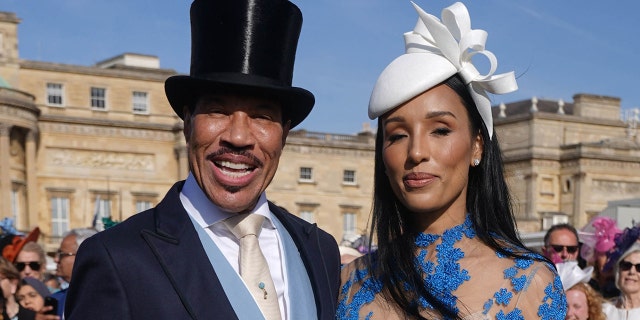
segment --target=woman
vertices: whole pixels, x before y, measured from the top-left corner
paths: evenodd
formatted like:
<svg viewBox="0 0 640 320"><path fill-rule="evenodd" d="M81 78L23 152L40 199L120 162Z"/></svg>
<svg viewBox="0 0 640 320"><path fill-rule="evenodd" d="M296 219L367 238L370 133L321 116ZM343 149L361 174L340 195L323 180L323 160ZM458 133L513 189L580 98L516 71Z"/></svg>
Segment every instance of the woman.
<svg viewBox="0 0 640 320"><path fill-rule="evenodd" d="M561 283L552 264L540 255L527 249L518 239L507 187L504 179L499 145L493 131L490 102L484 92L505 93L517 89L513 73L482 77L472 65L468 49L474 49L488 57L495 68L495 56L484 49L485 31L471 29L467 10L460 2L443 10L443 23L416 6L420 19L413 32L405 34L407 53L394 60L381 74L374 88L369 105L369 117L378 119L378 131L376 139L372 238L378 238L378 250L357 260L343 268L342 282L337 313L337 319L404 319L409 318L432 319L564 319L566 311L566 301Z"/></svg>
<svg viewBox="0 0 640 320"><path fill-rule="evenodd" d="M41 281L43 280L46 269L46 259L44 249L37 242L30 241L24 245L16 257L15 261L15 265L20 274L20 278L30 277L35 278Z"/></svg>
<svg viewBox="0 0 640 320"><path fill-rule="evenodd" d="M605 271L604 267L607 260L607 253L613 249L615 245L615 237L622 232L617 226L617 222L613 218L604 216L597 216L584 226L580 232L580 237L582 244L580 250L580 256L585 260L588 265L594 266L593 279L588 283L606 299L614 297L619 295L619 291L615 286L615 276L611 268Z"/></svg>
<svg viewBox="0 0 640 320"><path fill-rule="evenodd" d="M579 266L577 261L573 260L556 264L556 267L566 294L568 308L565 320L605 320L606 318L602 308L603 299L601 295L588 284L594 271L594 267L590 266L583 269Z"/></svg>
<svg viewBox="0 0 640 320"><path fill-rule="evenodd" d="M2 312L2 318L5 319L28 320L35 319L35 312L21 306L16 300L14 295L15 295L20 278L19 273L13 265L3 257L0 257L0 285L5 302Z"/></svg>
<svg viewBox="0 0 640 320"><path fill-rule="evenodd" d="M603 312L603 297L589 285L581 281L573 286L565 292L567 299L568 308L567 313L566 320L606 320L607 318Z"/></svg>
<svg viewBox="0 0 640 320"><path fill-rule="evenodd" d="M640 244L638 241L640 238L640 227L626 228L624 233L616 238L616 249L609 255L608 264L605 268L615 261L614 270L616 287L620 290L620 295L603 304L603 309L608 319L612 320L625 319L640 319Z"/></svg>
<svg viewBox="0 0 640 320"><path fill-rule="evenodd" d="M46 285L37 279L29 277L21 279L16 294L16 299L20 304L23 307L37 312L42 310L44 306L46 297L50 296L50 292Z"/></svg>

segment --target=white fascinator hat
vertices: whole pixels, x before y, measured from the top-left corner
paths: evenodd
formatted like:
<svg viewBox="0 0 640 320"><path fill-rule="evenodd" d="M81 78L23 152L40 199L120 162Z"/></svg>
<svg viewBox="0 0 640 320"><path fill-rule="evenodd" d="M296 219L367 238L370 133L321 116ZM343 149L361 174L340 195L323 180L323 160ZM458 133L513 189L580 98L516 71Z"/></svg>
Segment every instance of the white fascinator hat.
<svg viewBox="0 0 640 320"><path fill-rule="evenodd" d="M517 84L513 72L494 75L497 68L497 59L492 52L485 50L485 44L488 34L483 30L472 30L468 11L464 4L457 2L442 10L442 20L427 13L416 4L411 2L418 13L419 19L413 31L404 34L406 52L390 63L382 72L375 85L370 98L368 114L370 119L374 119L393 109L416 96L439 84L455 74L459 74L467 86L491 138L493 131L491 103L486 93L503 94L517 90ZM477 54L485 55L491 65L487 74L481 74L472 63L472 57Z"/></svg>
<svg viewBox="0 0 640 320"><path fill-rule="evenodd" d="M590 266L583 269L579 267L577 261L569 261L556 264L556 267L562 283L563 287L565 291L569 289L575 285L581 282L588 283L591 278L594 267Z"/></svg>

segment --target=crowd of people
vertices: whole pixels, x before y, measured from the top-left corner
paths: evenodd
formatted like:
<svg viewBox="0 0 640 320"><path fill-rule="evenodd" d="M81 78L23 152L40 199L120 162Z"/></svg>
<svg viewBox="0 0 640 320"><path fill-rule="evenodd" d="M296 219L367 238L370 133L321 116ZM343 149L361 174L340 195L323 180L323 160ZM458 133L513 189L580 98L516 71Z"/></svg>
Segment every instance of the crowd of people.
<svg viewBox="0 0 640 320"><path fill-rule="evenodd" d="M93 228L83 228L73 229L64 234L58 250L50 254L52 260L55 264L55 268L47 268L47 255L40 241L40 231L37 227L27 234L23 234L12 228L6 228L7 224L3 223L0 235L0 287L2 291L2 298L0 302L2 319L23 320L49 320L64 319L63 314L67 288L71 280L72 271L77 251L81 243L87 238L98 232Z"/></svg>
<svg viewBox="0 0 640 320"><path fill-rule="evenodd" d="M623 320L640 319L640 224L620 230L615 220L605 216L597 216L579 230L570 224L560 224L552 226L545 235L542 251L547 258L555 263L565 290L568 307L566 319L590 320L599 319Z"/></svg>
<svg viewBox="0 0 640 320"><path fill-rule="evenodd" d="M368 252L340 248L329 234L269 201L265 191L276 172L289 131L306 118L316 102L312 92L292 85L294 61L302 23L302 12L289 0L195 0L191 5L191 74L168 77L165 83L166 98L183 122L190 171L185 181L177 181L158 205L104 231L77 228L66 233L53 257L56 265L55 275L48 273L45 254L35 233L5 239L0 262L3 319L270 319L594 319L640 319L640 226L619 230L612 221L599 217L580 231L568 223L549 228L540 253L524 245L518 236L497 135L494 130L489 94L505 94L517 89L514 72L495 74L498 58L485 48L487 32L472 28L468 9L459 2L443 9L441 20L412 3L419 19L413 30L404 34L405 50L382 71L373 89L368 108L369 118L377 120L371 238L377 240L377 248ZM472 56L479 54L489 59L490 71L483 75L476 69Z"/></svg>

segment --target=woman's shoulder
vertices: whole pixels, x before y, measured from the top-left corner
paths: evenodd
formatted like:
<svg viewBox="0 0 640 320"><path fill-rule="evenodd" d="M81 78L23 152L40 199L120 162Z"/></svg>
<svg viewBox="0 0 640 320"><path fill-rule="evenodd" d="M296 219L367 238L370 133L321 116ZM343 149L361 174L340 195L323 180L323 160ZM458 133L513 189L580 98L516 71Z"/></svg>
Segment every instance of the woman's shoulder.
<svg viewBox="0 0 640 320"><path fill-rule="evenodd" d="M341 270L341 281L343 285L348 284L352 284L355 282L361 282L365 279L371 277L372 267L373 262L376 258L375 252L373 253L369 253L355 259L348 264L342 265Z"/></svg>

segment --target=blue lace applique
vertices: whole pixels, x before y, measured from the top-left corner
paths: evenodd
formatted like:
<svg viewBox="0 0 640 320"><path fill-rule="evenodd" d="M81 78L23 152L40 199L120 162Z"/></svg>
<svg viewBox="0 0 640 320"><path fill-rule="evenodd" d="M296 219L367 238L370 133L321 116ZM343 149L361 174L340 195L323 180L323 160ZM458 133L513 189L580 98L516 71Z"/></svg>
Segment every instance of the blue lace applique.
<svg viewBox="0 0 640 320"><path fill-rule="evenodd" d="M483 314L487 315L493 305L493 301L492 299L488 299L483 306Z"/></svg>
<svg viewBox="0 0 640 320"><path fill-rule="evenodd" d="M503 271L504 277L506 279L510 279L516 276L517 274L517 270L515 267L512 267L508 268Z"/></svg>
<svg viewBox="0 0 640 320"><path fill-rule="evenodd" d="M560 277L556 275L553 282L545 288L545 296L542 303L538 309L538 315L544 320L562 319L565 317L567 309L567 303ZM554 267L547 265L549 269Z"/></svg>
<svg viewBox="0 0 640 320"><path fill-rule="evenodd" d="M519 277L515 277L511 279L511 282L515 291L517 292L521 292L526 286L528 282L528 279L526 275L523 275Z"/></svg>
<svg viewBox="0 0 640 320"><path fill-rule="evenodd" d="M349 319L358 320L361 307L372 302L377 294L381 292L382 288L382 283L377 279L368 276L368 269L364 268L359 270L355 270L352 278L345 282L341 290L341 295L343 298L338 304L336 312L336 319ZM350 303L348 300L348 293L354 283L354 282L362 284L360 288L356 293L354 293ZM366 318L370 318L373 314L371 311Z"/></svg>
<svg viewBox="0 0 640 320"><path fill-rule="evenodd" d="M513 297L513 293L508 291L504 288L501 288L499 291L494 294L496 304L500 304L505 305L505 306L509 304L512 297Z"/></svg>
<svg viewBox="0 0 640 320"><path fill-rule="evenodd" d="M465 237L473 239L476 235L468 215L464 223L445 231L442 236L431 234L419 234L416 238L415 242L419 249L414 260L416 267L420 269L425 277L424 282L425 287L432 291L442 304L448 309L455 313L459 313L458 298L453 294L464 282L469 281L471 277L468 270L462 269L459 262L465 257L464 248L458 248L454 245ZM344 283L341 292L341 299L338 304L337 319L358 319L358 312L365 305L374 301L376 295L382 291L382 283L378 280L371 279L366 269L355 271L353 279ZM531 280L526 274L521 272L529 269L541 255L535 253L521 252L523 257L514 259L501 253L496 252L497 257L514 260L513 265L503 271L504 278L512 284L510 288L499 288L483 305L483 314L487 315L493 306L500 306L505 309L512 303L514 295L525 290ZM545 296L538 309L538 315L544 319L563 319L567 307L561 283L557 275L553 282L545 288ZM500 310L496 315L496 319L512 320L523 319L522 310L515 308L505 314L505 310ZM422 296L413 303L423 309L434 310L433 306L428 303ZM435 247L435 258L427 259L429 252L427 248L435 243L439 238L442 242ZM360 283L360 289L354 293L348 291L355 282ZM506 247L505 252L523 251L515 247ZM408 291L415 291L405 282L404 289ZM374 312L369 312L365 318L371 318ZM374 252L372 257L376 257Z"/></svg>
<svg viewBox="0 0 640 320"><path fill-rule="evenodd" d="M524 318L520 309L516 308L513 310L505 315L503 311L502 310L496 315L496 319L499 320L524 320ZM564 315L563 317L558 319L564 319Z"/></svg>

